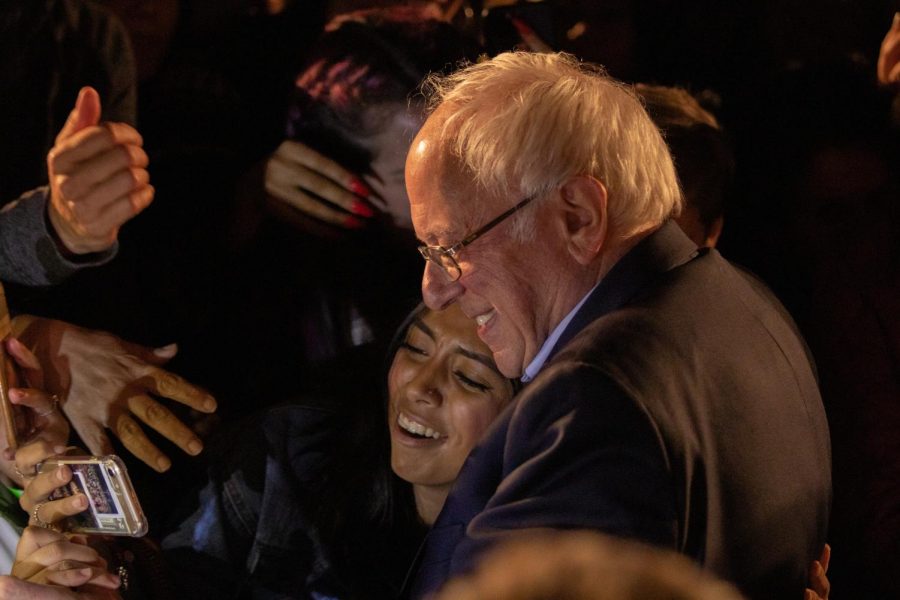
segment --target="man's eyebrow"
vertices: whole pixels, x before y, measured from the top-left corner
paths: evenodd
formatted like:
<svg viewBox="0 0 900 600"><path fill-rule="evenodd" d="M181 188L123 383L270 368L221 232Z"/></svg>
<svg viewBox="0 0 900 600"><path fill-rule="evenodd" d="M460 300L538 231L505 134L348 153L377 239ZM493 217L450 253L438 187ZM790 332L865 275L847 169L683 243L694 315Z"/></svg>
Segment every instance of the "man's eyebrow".
<svg viewBox="0 0 900 600"><path fill-rule="evenodd" d="M500 373L492 359L488 356L484 354L471 351L458 345L455 351L471 359L483 364L496 373L499 377L505 378L505 376Z"/></svg>

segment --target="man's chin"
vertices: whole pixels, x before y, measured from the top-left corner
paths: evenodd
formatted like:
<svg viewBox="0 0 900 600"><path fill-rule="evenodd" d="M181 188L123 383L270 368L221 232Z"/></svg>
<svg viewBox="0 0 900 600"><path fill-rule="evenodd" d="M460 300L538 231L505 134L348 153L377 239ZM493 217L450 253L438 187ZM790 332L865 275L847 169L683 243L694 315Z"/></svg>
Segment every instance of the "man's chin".
<svg viewBox="0 0 900 600"><path fill-rule="evenodd" d="M492 354L498 369L503 376L510 379L517 379L521 377L524 371L524 367L521 358L514 352L507 348L501 348L497 350L492 349Z"/></svg>

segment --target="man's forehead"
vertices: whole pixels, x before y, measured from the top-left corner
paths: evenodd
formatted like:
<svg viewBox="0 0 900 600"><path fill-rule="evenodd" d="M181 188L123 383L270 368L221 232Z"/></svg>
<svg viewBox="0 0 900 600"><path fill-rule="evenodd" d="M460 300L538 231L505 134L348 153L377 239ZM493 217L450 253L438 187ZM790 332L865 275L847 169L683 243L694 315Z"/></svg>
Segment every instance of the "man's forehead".
<svg viewBox="0 0 900 600"><path fill-rule="evenodd" d="M433 193L412 199L411 209L413 222L417 236L423 241L429 244L436 244L440 242L448 243L464 236L472 226L474 219L472 204L460 190L452 188L442 189L444 187L436 183Z"/></svg>
<svg viewBox="0 0 900 600"><path fill-rule="evenodd" d="M448 151L436 145L433 139L424 138L414 141L407 163L407 181L413 222L417 235L422 241L431 244L441 240L445 241L466 233L474 221L476 192L471 175L466 173L459 161Z"/></svg>

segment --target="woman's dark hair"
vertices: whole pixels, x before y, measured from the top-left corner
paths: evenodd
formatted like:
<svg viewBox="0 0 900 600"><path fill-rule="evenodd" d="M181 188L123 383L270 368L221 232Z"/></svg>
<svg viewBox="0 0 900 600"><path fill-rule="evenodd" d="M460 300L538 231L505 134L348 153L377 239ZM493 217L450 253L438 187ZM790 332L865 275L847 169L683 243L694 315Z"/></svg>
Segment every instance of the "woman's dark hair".
<svg viewBox="0 0 900 600"><path fill-rule="evenodd" d="M420 304L406 318L397 331L386 355L385 369L378 401L369 396L350 403L341 420L343 426L336 442L332 458L326 469L314 516L323 547L327 549L338 583L349 598L382 598L395 597L421 540L427 529L418 517L411 485L397 477L390 468L390 440L387 428L387 375L395 354L405 338L410 324L424 312L425 306Z"/></svg>
<svg viewBox="0 0 900 600"><path fill-rule="evenodd" d="M347 168L365 173L372 158L370 149L366 147L365 139L379 132L387 122L385 111L395 111L398 104L406 104L424 77L431 72L449 72L462 60L471 60L477 56L478 45L448 23L430 18L419 9L395 7L358 12L344 16L337 24L329 27L314 47L296 81L295 91L288 110L287 137L300 141L329 156L338 158Z"/></svg>

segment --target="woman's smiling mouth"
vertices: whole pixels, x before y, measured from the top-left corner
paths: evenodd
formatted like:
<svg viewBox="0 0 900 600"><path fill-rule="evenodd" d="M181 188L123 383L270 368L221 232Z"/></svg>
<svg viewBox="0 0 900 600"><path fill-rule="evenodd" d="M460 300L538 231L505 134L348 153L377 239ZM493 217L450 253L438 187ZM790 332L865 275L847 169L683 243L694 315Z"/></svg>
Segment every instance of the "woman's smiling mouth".
<svg viewBox="0 0 900 600"><path fill-rule="evenodd" d="M397 423L400 429L419 437L431 438L437 440L446 436L440 432L415 421L402 412L398 412Z"/></svg>

